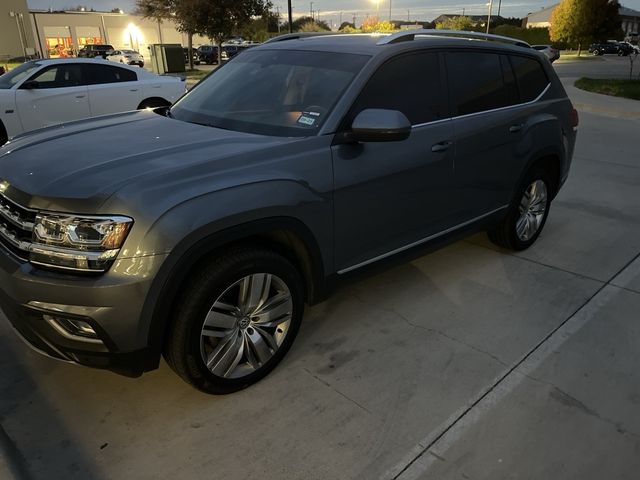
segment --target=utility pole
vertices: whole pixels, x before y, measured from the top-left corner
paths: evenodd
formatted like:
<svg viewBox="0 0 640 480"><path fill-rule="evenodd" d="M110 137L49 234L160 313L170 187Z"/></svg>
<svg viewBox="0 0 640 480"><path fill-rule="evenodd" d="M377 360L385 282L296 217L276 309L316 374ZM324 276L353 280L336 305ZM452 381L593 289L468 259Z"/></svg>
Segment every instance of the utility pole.
<svg viewBox="0 0 640 480"><path fill-rule="evenodd" d="M277 19L277 23L278 33L282 32L281 31L280 18L280 13L279 6L276 6Z"/></svg>
<svg viewBox="0 0 640 480"><path fill-rule="evenodd" d="M357 16L356 13L353 13L353 23L355 29L356 27L356 20Z"/></svg>
<svg viewBox="0 0 640 480"><path fill-rule="evenodd" d="M410 19L410 11L411 10L407 9L407 21L409 24L411 20Z"/></svg>
<svg viewBox="0 0 640 480"><path fill-rule="evenodd" d="M491 19L492 10L493 0L490 0L489 4L489 8L487 22L487 26L486 33L488 34L490 29L490 25Z"/></svg>
<svg viewBox="0 0 640 480"><path fill-rule="evenodd" d="M389 22L391 22L392 12L392 0L389 0Z"/></svg>
<svg viewBox="0 0 640 480"><path fill-rule="evenodd" d="M497 15L500 16L501 10L501 1L503 0L499 0L499 4L498 11Z"/></svg>
<svg viewBox="0 0 640 480"><path fill-rule="evenodd" d="M288 13L289 29L289 33L293 33L293 29L292 24L293 20L292 15L292 0L288 0Z"/></svg>
<svg viewBox="0 0 640 480"><path fill-rule="evenodd" d="M343 21L343 12L341 11L339 12L340 18L340 26L342 25Z"/></svg>
<svg viewBox="0 0 640 480"><path fill-rule="evenodd" d="M310 3L310 15L313 20L314 18L314 13L313 6L314 2L312 0Z"/></svg>

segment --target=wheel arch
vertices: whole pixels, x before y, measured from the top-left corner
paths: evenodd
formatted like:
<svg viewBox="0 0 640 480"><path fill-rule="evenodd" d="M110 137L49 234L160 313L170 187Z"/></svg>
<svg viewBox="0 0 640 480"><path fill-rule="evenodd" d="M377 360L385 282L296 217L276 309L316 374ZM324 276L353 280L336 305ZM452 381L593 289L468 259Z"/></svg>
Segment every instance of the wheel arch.
<svg viewBox="0 0 640 480"><path fill-rule="evenodd" d="M322 300L326 294L325 289L325 275L320 248L309 228L300 220L290 217L273 217L268 219L253 221L215 232L204 227L192 233L175 247L160 269L153 282L144 304L141 316L141 325L148 325L148 345L159 360L164 344L171 313L174 303L182 293L184 285L193 269L197 267L200 261L236 245L253 245L266 246L283 255L298 268L305 281L305 295L307 303L313 304Z"/></svg>
<svg viewBox="0 0 640 480"><path fill-rule="evenodd" d="M154 96L156 97L148 97L141 101L136 110L147 108L148 105L154 104L152 108L158 107L169 106L171 105L171 102L161 97Z"/></svg>
<svg viewBox="0 0 640 480"><path fill-rule="evenodd" d="M0 146L2 146L7 140L8 142L8 132L1 118L0 120Z"/></svg>

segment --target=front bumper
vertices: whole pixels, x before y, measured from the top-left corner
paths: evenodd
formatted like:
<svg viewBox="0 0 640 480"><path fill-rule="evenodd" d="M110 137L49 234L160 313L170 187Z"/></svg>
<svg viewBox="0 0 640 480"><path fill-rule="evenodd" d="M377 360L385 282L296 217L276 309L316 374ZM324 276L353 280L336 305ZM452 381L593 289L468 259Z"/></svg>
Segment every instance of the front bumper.
<svg viewBox="0 0 640 480"><path fill-rule="evenodd" d="M25 342L38 352L56 359L92 367L110 370L123 375L136 377L147 371L157 368L159 361L159 352L154 352L148 345L148 325L140 324L141 313L153 276L166 256L156 256L117 260L107 274L97 277L82 277L40 270L13 258L0 247L0 306L14 329ZM52 319L81 321L91 326L98 338L84 339L70 334L55 324Z"/></svg>

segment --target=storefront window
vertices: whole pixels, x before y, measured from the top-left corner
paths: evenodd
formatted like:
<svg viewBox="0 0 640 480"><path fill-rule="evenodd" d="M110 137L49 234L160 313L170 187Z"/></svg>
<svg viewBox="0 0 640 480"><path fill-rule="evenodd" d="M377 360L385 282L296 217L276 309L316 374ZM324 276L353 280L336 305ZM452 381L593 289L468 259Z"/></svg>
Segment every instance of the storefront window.
<svg viewBox="0 0 640 480"><path fill-rule="evenodd" d="M71 37L46 37L46 44L49 58L62 58L71 57L75 56L74 47Z"/></svg>

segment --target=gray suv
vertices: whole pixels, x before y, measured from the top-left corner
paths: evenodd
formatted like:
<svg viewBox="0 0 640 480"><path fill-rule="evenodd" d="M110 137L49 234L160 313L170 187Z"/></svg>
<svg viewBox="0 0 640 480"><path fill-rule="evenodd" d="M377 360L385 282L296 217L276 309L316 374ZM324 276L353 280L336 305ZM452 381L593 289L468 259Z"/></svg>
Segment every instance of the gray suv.
<svg viewBox="0 0 640 480"><path fill-rule="evenodd" d="M320 302L337 282L374 265L415 254L483 229L497 245L518 251L530 247L541 233L552 201L568 175L576 136L577 114L549 63L539 52L506 39L486 37L484 42L423 30L388 36L348 35L305 37L287 36L249 50L216 71L168 109L130 112L43 129L14 139L0 149L0 306L19 335L35 349L54 358L135 376L158 367L161 355L186 382L207 393L227 393L242 389L264 377L284 358L299 329L305 305Z"/></svg>

